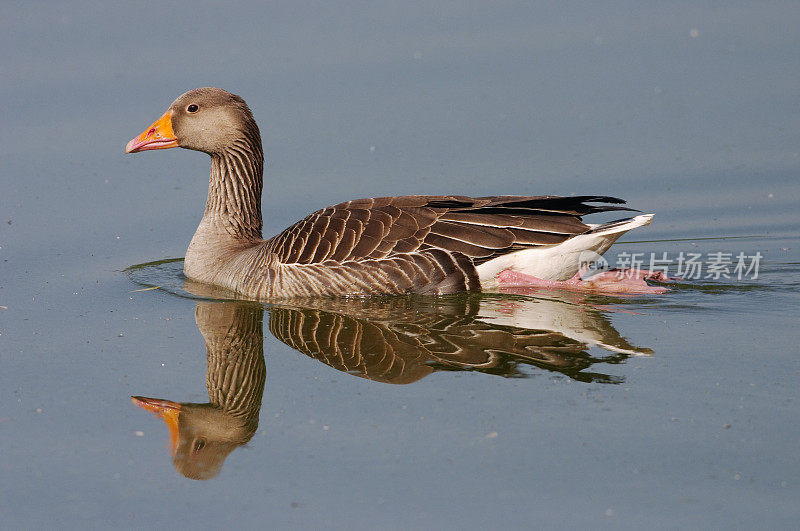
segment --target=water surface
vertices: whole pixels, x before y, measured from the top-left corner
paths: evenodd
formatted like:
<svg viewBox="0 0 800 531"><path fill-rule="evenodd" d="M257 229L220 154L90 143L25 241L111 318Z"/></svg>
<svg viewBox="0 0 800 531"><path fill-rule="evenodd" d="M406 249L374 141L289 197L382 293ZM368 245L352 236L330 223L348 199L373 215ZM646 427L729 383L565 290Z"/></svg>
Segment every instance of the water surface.
<svg viewBox="0 0 800 531"><path fill-rule="evenodd" d="M634 3L609 6L463 3L387 6L234 3L230 5L141 3L135 9L75 1L67 5L6 5L0 8L0 89L5 106L0 131L0 518L3 528L170 527L177 521L195 527L245 526L362 528L609 527L795 527L800 514L797 324L800 316L800 175L797 48L800 10L790 4ZM356 197L402 194L604 194L625 197L634 208L656 213L655 223L628 235L608 254L611 262L666 253L672 273L681 254L699 253L705 266L715 253L762 257L757 275L686 278L661 297L612 297L570 292L534 292L291 305L255 304L188 285L180 272L182 255L203 210L209 162L203 154L174 150L125 157L123 147L184 91L202 85L218 85L245 96L262 128L266 157L265 234L273 234L315 209ZM199 412L175 434L192 449L199 433L208 458L193 461L173 448L166 423L131 403L131 395L169 400Z"/></svg>

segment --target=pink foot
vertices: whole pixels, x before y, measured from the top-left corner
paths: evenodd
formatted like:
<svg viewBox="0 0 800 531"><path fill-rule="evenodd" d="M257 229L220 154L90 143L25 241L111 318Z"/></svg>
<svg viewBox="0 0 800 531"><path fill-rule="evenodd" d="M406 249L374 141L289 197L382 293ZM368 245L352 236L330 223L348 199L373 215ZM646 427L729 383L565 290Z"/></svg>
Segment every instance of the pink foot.
<svg viewBox="0 0 800 531"><path fill-rule="evenodd" d="M501 287L513 287L558 288L574 290L621 294L660 294L666 292L669 288L648 285L644 279L660 281L676 280L668 277L659 271L653 272L648 270L632 269L623 270L613 269L611 270L598 272L585 278L586 270L579 271L576 275L566 281L554 281L546 280L512 270L505 270L498 274L496 278Z"/></svg>

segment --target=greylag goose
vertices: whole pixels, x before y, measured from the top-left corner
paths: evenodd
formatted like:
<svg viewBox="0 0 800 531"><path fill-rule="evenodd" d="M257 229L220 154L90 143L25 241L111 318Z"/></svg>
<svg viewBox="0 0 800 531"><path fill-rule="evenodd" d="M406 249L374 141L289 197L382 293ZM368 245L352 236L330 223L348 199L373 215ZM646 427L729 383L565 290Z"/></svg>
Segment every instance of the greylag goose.
<svg viewBox="0 0 800 531"><path fill-rule="evenodd" d="M204 215L185 255L184 271L187 278L227 288L253 299L384 294L442 294L512 285L587 285L577 275L587 256L600 257L623 233L652 221L651 213L597 225L583 223L581 216L604 211L629 210L621 199L604 196L495 196L474 198L462 196L402 196L353 200L319 210L268 240L262 238L261 206L263 155L259 129L244 99L216 87L194 89L178 97L161 117L126 146L126 153L177 147L205 152L212 157L209 189ZM617 291L659 292L665 289L647 286L639 274L635 287L619 287Z"/></svg>

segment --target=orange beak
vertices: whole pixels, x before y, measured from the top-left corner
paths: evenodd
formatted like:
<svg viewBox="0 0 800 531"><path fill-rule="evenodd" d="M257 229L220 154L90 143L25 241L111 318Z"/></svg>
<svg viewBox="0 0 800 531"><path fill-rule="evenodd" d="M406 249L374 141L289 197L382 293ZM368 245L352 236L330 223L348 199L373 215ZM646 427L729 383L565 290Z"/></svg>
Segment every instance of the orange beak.
<svg viewBox="0 0 800 531"><path fill-rule="evenodd" d="M179 417L181 405L177 403L165 400L132 395L131 400L134 404L147 410L153 413L164 421L168 428L170 433L170 440L171 452L174 454L177 447L179 430Z"/></svg>
<svg viewBox="0 0 800 531"><path fill-rule="evenodd" d="M172 127L171 118L172 110L167 110L163 115L141 134L130 141L126 146L126 153L133 153L147 150L164 149L178 147L177 139L174 134Z"/></svg>

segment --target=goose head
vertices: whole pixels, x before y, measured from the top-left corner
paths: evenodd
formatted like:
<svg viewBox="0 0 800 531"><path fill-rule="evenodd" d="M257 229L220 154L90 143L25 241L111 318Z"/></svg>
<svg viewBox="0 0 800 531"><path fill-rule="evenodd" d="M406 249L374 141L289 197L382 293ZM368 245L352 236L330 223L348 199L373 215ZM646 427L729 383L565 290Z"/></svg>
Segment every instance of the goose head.
<svg viewBox="0 0 800 531"><path fill-rule="evenodd" d="M126 144L126 153L178 147L204 152L212 155L221 153L238 141L249 140L260 143L259 131L251 112L243 99L222 89L211 87L203 87L186 92L177 98L163 115L138 136Z"/></svg>

